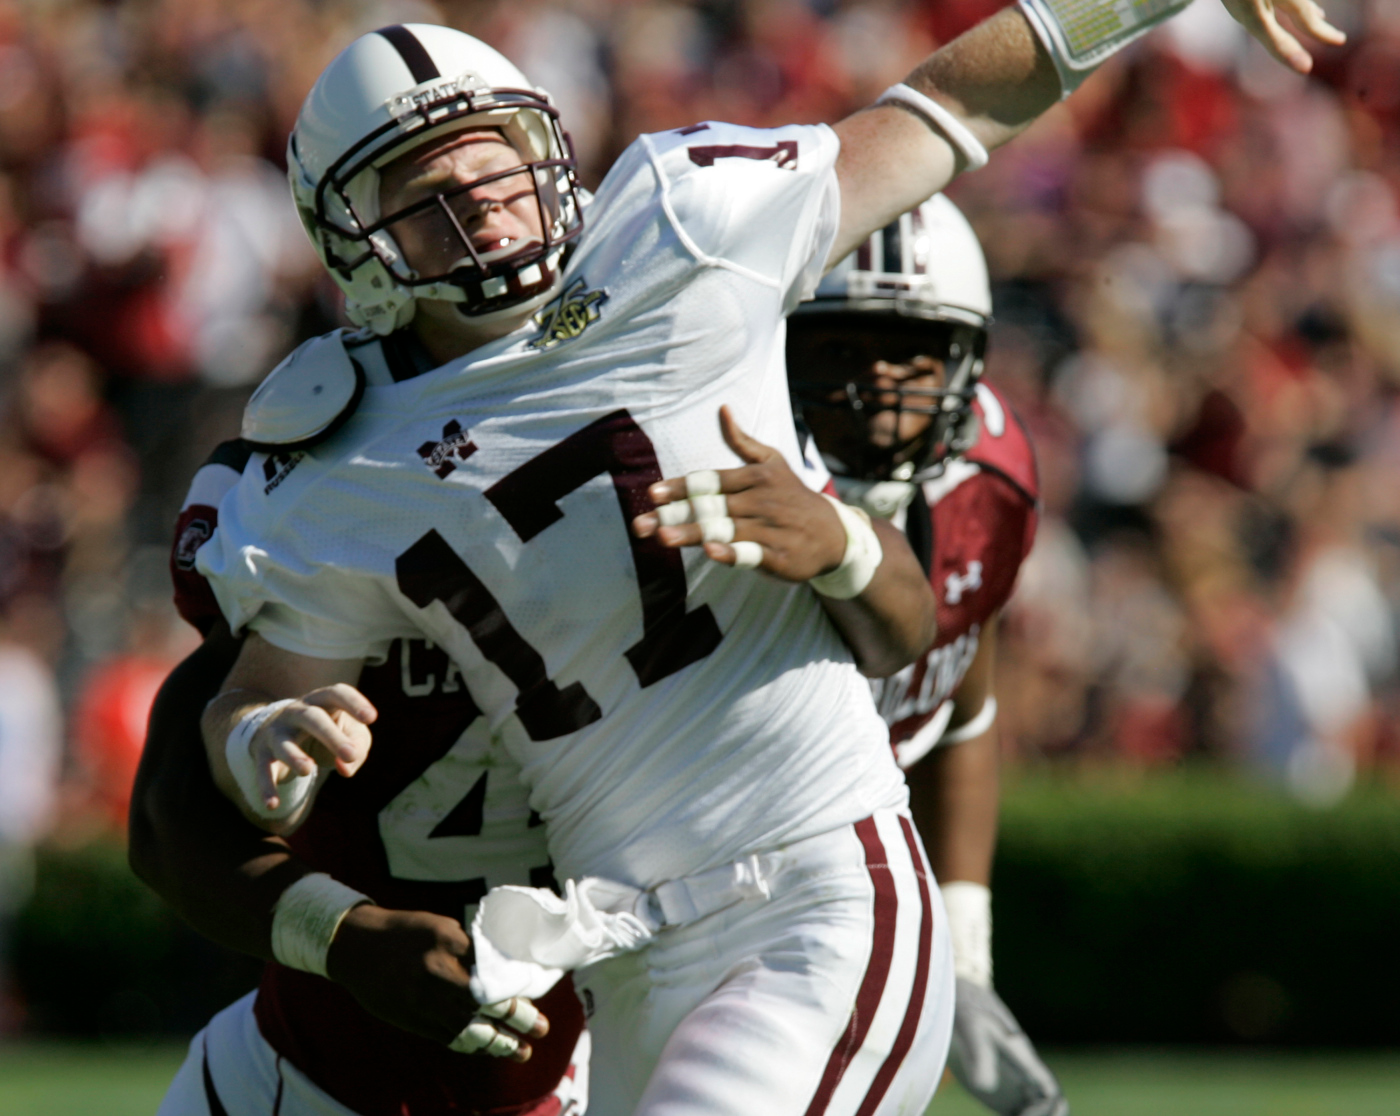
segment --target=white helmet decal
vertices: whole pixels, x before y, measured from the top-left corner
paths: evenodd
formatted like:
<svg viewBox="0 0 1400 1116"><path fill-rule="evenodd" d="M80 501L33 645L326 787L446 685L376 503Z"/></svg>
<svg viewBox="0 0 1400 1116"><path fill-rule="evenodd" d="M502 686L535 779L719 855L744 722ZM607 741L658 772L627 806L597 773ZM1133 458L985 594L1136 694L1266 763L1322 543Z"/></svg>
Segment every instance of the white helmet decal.
<svg viewBox="0 0 1400 1116"><path fill-rule="evenodd" d="M358 38L326 67L304 102L288 145L288 171L294 199L317 253L345 294L348 317L382 335L409 323L417 297L457 302L462 313L478 321L529 311L556 295L567 249L582 231L581 196L572 149L547 94L537 89L505 57L473 37L445 27L413 24L390 26ZM379 212L379 169L402 153L448 132L468 128L496 128L520 155L522 165L466 183L452 185L408 208L386 215ZM472 244L454 210L457 197L506 176L528 176L540 213L542 240L484 257ZM454 262L422 275L407 258L393 235L395 223L430 216L449 222L460 247Z"/></svg>
<svg viewBox="0 0 1400 1116"><path fill-rule="evenodd" d="M843 259L824 277L811 301L800 306L799 312L830 312L839 310L887 312L933 320L960 320L984 329L992 315L991 295L986 261L976 234L955 203L939 193L868 238L858 249Z"/></svg>

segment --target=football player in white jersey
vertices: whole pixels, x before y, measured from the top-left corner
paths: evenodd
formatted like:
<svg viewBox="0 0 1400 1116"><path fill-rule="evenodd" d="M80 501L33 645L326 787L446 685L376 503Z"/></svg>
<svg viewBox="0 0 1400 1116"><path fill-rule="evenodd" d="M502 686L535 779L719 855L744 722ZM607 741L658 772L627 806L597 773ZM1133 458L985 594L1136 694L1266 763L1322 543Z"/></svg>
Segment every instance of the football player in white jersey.
<svg viewBox="0 0 1400 1116"><path fill-rule="evenodd" d="M268 379L245 414L245 437L259 447L197 559L233 629L252 633L203 723L214 777L251 820L287 833L305 820L329 771L352 777L367 758L375 710L352 685L400 639L426 635L449 652L493 737L520 768L566 889L566 905L522 889L493 891L476 923L474 992L482 1006L453 1045L508 1054L536 1017L515 992L538 990L572 966L596 1043L594 1110L608 1113L919 1112L933 1093L951 1026L949 941L881 721L828 615L842 624L856 651L909 574L886 529L822 503L778 580L679 555L627 532L663 475L686 475L692 513L745 564L776 568L738 505L718 500L712 463L725 448L709 419L718 403L790 461L799 459L783 375L782 318L814 290L823 271L883 225L1018 132L1107 55L1172 10L1116 10L1112 29L1070 4L1025 0L944 48L873 108L836 126L758 131L711 123L639 140L620 157L586 212L554 109L500 56L465 36L428 26L392 28L359 39L329 66L306 101L288 150L293 186L317 249L347 294L347 311L381 336L409 325L439 368L403 382L372 380L338 333L308 344ZM316 872L284 890L271 917L271 951L287 966L325 974L331 945L373 899ZM414 824L436 827L445 797L430 771ZM923 651L923 616L911 613L881 640Z"/></svg>

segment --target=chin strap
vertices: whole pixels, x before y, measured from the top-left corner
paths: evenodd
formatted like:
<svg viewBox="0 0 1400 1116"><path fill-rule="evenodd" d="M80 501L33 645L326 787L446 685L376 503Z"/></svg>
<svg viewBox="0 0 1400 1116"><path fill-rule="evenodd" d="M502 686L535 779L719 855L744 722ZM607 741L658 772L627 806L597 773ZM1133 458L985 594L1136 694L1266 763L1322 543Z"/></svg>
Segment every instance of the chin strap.
<svg viewBox="0 0 1400 1116"><path fill-rule="evenodd" d="M908 507L916 494L917 486L911 481L867 481L833 475L833 480L842 501L864 511L873 518L891 520Z"/></svg>

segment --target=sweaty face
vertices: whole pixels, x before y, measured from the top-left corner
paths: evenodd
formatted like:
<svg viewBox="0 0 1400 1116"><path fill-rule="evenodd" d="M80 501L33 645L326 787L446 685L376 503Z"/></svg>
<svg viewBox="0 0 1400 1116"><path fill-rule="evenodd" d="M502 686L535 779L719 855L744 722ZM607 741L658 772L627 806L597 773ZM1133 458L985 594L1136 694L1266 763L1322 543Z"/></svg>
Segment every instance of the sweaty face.
<svg viewBox="0 0 1400 1116"><path fill-rule="evenodd" d="M483 266L543 241L542 217L533 177L520 153L495 128L475 128L453 133L407 152L380 170L380 212L387 217L403 213L385 226L404 254L407 263L422 280L446 275L458 267L475 267L478 260Z"/></svg>
<svg viewBox="0 0 1400 1116"><path fill-rule="evenodd" d="M943 350L926 323L897 321L848 324L814 318L810 323L795 318L789 322L788 358L789 376L803 402L803 414L821 453L842 462L851 476L867 476L879 461L884 473L912 457L933 420L931 412L939 406L938 390L944 386L945 362L929 352Z"/></svg>

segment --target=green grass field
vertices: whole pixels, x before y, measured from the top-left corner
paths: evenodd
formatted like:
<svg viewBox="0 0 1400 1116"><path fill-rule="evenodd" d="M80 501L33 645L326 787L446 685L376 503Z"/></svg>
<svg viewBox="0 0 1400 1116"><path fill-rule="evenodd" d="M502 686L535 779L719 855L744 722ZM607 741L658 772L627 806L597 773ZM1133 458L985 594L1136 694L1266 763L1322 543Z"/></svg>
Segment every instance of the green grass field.
<svg viewBox="0 0 1400 1116"><path fill-rule="evenodd" d="M1075 1116L1393 1116L1400 1111L1400 1054L1312 1055L1199 1052L1109 1052L1059 1051L1047 1055L1064 1082ZM184 1054L184 1044L151 1046L51 1044L0 1045L0 1112L5 1116L151 1116ZM952 1083L936 1099L928 1116L986 1116Z"/></svg>

